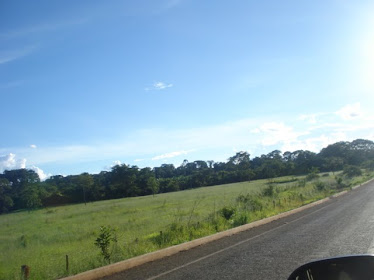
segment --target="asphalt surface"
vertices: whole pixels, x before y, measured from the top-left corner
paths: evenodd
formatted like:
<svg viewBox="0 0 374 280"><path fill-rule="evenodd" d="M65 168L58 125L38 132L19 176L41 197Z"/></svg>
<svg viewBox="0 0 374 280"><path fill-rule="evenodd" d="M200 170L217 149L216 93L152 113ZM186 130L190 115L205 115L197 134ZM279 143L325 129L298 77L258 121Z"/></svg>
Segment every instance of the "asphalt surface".
<svg viewBox="0 0 374 280"><path fill-rule="evenodd" d="M106 280L133 279L255 279L286 279L293 270L304 263L317 259L345 255L374 253L374 181L344 195L312 208L262 226L194 248L160 260L145 264L106 278Z"/></svg>

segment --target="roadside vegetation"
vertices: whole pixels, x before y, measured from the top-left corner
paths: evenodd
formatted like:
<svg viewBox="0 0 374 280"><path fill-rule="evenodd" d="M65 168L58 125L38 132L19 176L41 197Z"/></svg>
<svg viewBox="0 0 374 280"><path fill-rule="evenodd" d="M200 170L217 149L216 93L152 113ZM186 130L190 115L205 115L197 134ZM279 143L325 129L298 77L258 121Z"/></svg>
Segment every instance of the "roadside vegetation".
<svg viewBox="0 0 374 280"><path fill-rule="evenodd" d="M348 169L320 174L316 168L304 176L289 176L201 188L170 193L110 200L47 208L30 211L22 211L0 216L0 279L21 279L20 266L27 264L30 268L30 279L54 279L77 273L181 243L238 226L295 208L352 187L374 177L374 172L369 169L359 169L352 175ZM68 271L66 265L66 255L68 255L69 263Z"/></svg>

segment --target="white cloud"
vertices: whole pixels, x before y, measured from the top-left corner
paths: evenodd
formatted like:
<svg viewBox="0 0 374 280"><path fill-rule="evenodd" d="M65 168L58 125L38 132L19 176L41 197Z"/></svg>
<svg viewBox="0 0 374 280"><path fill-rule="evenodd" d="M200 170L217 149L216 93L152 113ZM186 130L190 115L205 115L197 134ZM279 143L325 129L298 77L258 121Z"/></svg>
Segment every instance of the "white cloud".
<svg viewBox="0 0 374 280"><path fill-rule="evenodd" d="M318 152L324 147L342 140L346 139L346 136L343 134L332 134L327 136L323 134L323 135L316 137L312 137L304 139L296 139L292 141L286 141L281 148L282 152L291 151L302 150L306 150L314 152Z"/></svg>
<svg viewBox="0 0 374 280"><path fill-rule="evenodd" d="M108 171L112 170L112 168L118 165L120 165L123 163L119 160L116 160L111 163L111 164L104 167L104 170Z"/></svg>
<svg viewBox="0 0 374 280"><path fill-rule="evenodd" d="M141 162L145 160L146 159L135 159L134 162Z"/></svg>
<svg viewBox="0 0 374 280"><path fill-rule="evenodd" d="M38 147L34 144L32 144L31 143L30 148L35 149Z"/></svg>
<svg viewBox="0 0 374 280"><path fill-rule="evenodd" d="M153 157L152 160L158 160L163 159L176 157L181 155L185 155L191 152L192 151L174 151L176 152L172 152L168 153Z"/></svg>
<svg viewBox="0 0 374 280"><path fill-rule="evenodd" d="M164 89L173 87L173 84L169 83L168 85L168 83L160 82L155 82L152 86L152 88L145 88L146 91L153 90L164 90Z"/></svg>
<svg viewBox="0 0 374 280"><path fill-rule="evenodd" d="M356 103L352 104L349 104L345 106L336 112L336 114L345 120L350 120L361 116L362 114L360 103Z"/></svg>
<svg viewBox="0 0 374 280"><path fill-rule="evenodd" d="M112 167L117 165L121 165L122 164L120 160L116 160L114 161L113 162L111 166L112 166Z"/></svg>
<svg viewBox="0 0 374 280"><path fill-rule="evenodd" d="M18 169L25 168L26 166L26 159L16 159L16 155L12 153L9 153L9 154L2 156L0 156L0 172L2 172L5 170Z"/></svg>
<svg viewBox="0 0 374 280"><path fill-rule="evenodd" d="M17 159L15 154L11 153L8 153L10 154L4 156L0 156L0 172L4 172L5 170L22 169L26 168L26 160L27 159ZM35 166L31 166L27 168L33 170L38 174L39 178L43 181L51 176L51 174L46 174L43 170L38 167Z"/></svg>
<svg viewBox="0 0 374 280"><path fill-rule="evenodd" d="M53 175L51 174L46 174L43 170L38 167L34 166L29 167L27 168L30 169L36 172L38 175L41 181L43 181L47 179Z"/></svg>
<svg viewBox="0 0 374 280"><path fill-rule="evenodd" d="M259 128L258 128L260 132L262 132L263 137L262 138L262 145L267 146L271 146L279 143L286 142L290 142L295 140L299 137L303 135L308 134L308 132L295 132L293 127L285 125L284 123L280 122L270 122L262 124Z"/></svg>

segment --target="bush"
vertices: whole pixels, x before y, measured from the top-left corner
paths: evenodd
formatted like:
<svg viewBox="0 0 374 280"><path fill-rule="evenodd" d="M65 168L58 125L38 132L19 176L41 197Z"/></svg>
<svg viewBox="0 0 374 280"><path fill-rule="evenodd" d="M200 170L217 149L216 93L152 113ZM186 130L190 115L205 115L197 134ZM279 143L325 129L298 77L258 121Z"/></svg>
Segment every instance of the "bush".
<svg viewBox="0 0 374 280"><path fill-rule="evenodd" d="M348 165L349 166L345 166L343 172L344 175L350 178L357 176L361 176L362 174L362 172L360 168L356 166Z"/></svg>
<svg viewBox="0 0 374 280"><path fill-rule="evenodd" d="M304 188L306 185L306 180L304 179L300 180L298 182L298 187Z"/></svg>
<svg viewBox="0 0 374 280"><path fill-rule="evenodd" d="M326 185L322 182L319 181L314 184L314 185L318 191L324 191L326 189Z"/></svg>
<svg viewBox="0 0 374 280"><path fill-rule="evenodd" d="M374 160L369 160L365 162L364 162L363 166L369 171L374 171Z"/></svg>
<svg viewBox="0 0 374 280"><path fill-rule="evenodd" d="M237 210L233 207L223 207L220 211L221 215L227 220L230 220L235 213L236 211Z"/></svg>
<svg viewBox="0 0 374 280"><path fill-rule="evenodd" d="M248 207L250 211L261 211L263 209L263 205L261 199L258 197L251 197L251 198L248 203Z"/></svg>
<svg viewBox="0 0 374 280"><path fill-rule="evenodd" d="M335 177L336 182L338 190L339 189L341 189L346 187L346 186L343 182L343 178L341 177Z"/></svg>
<svg viewBox="0 0 374 280"><path fill-rule="evenodd" d="M157 235L157 233L152 235L150 239L151 239L152 242L160 247L164 245L178 243L178 240L185 239L186 232L188 228L180 223L173 222L165 231L160 231Z"/></svg>
<svg viewBox="0 0 374 280"><path fill-rule="evenodd" d="M250 195L248 194L246 195L240 194L236 199L237 202L240 203L246 204L250 198Z"/></svg>
<svg viewBox="0 0 374 280"><path fill-rule="evenodd" d="M100 229L100 233L96 240L94 244L98 247L99 247L101 251L101 255L103 256L104 260L110 262L110 258L111 254L110 249L111 242L117 242L117 240L114 234L114 230L110 226L106 227L107 226L101 226Z"/></svg>
<svg viewBox="0 0 374 280"><path fill-rule="evenodd" d="M319 176L317 173L311 173L306 176L306 181L311 181L320 177Z"/></svg>
<svg viewBox="0 0 374 280"><path fill-rule="evenodd" d="M263 206L260 198L256 196L253 196L249 194L245 195L239 195L236 199L237 202L244 204L244 206L247 210L252 211L261 211L263 208Z"/></svg>
<svg viewBox="0 0 374 280"><path fill-rule="evenodd" d="M233 227L235 227L243 225L248 223L249 219L249 218L248 214L244 213L242 213L238 215L235 215L233 222Z"/></svg>
<svg viewBox="0 0 374 280"><path fill-rule="evenodd" d="M319 169L315 167L313 167L312 169L311 167L310 173L306 176L306 180L309 181L311 181L317 178L319 178L318 172L319 174Z"/></svg>
<svg viewBox="0 0 374 280"><path fill-rule="evenodd" d="M267 196L270 197L274 196L275 192L275 190L274 185L271 184L263 190L263 196Z"/></svg>

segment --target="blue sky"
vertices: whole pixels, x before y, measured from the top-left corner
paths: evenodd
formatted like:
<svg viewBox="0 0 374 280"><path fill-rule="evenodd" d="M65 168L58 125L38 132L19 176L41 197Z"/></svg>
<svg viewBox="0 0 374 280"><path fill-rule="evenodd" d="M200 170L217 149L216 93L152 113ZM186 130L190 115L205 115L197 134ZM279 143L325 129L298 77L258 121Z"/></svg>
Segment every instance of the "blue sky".
<svg viewBox="0 0 374 280"><path fill-rule="evenodd" d="M303 149L317 152L330 143L359 138L374 140L374 7L373 1L326 0L322 1L207 1L184 0L92 1L4 1L0 1L0 89L1 111L0 170L25 167L35 169L43 178L51 174L78 174L84 172L97 173L119 162L143 167L172 163L179 166L184 159L224 161L238 151L244 150L255 156L278 149L284 152Z"/></svg>

